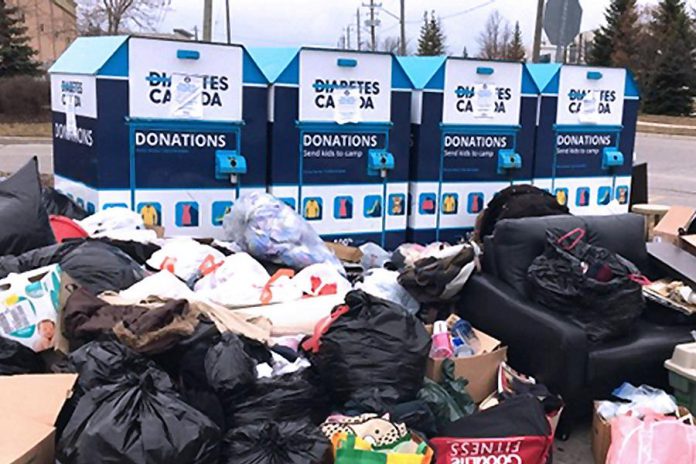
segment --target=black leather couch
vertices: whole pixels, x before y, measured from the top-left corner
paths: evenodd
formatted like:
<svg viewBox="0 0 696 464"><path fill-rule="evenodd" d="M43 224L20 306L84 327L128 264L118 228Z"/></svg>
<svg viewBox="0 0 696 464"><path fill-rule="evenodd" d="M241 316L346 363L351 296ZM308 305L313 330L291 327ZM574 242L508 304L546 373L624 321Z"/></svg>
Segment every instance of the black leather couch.
<svg viewBox="0 0 696 464"><path fill-rule="evenodd" d="M483 272L472 277L463 290L458 308L459 315L468 320L476 327L498 338L509 347L509 362L515 368L534 377L565 398L566 406L559 433L567 437L577 417L591 413L591 400L609 397L611 391L625 381L640 385L644 383L663 388L668 388L667 375L662 362L671 356L674 345L691 341L690 331L696 327L659 325L645 314L630 335L614 341L598 344L589 343L582 329L563 316L530 300L527 285L527 270L533 259L544 251L547 228L556 228L567 232L581 226L587 233L586 240L620 254L634 263L647 275L651 275L650 264L643 237L644 231L643 217L631 214L588 217L560 216L503 220L496 225L494 236L485 238L484 247Z"/></svg>

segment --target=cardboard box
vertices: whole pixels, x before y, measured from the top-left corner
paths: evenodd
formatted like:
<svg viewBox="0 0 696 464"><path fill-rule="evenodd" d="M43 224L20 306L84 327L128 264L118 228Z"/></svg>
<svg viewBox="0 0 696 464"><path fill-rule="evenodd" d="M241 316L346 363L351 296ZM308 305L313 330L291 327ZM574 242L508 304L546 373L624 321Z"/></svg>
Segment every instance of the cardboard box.
<svg viewBox="0 0 696 464"><path fill-rule="evenodd" d="M466 390L477 404L484 400L497 389L498 371L500 364L507 360L507 347L502 347L500 341L489 335L476 329L473 329L481 343L481 353L470 357L454 358L455 378L465 377L469 382ZM430 358L427 363L426 372L427 377L437 382L442 379L442 359L434 359ZM428 327L428 331L432 331L432 327Z"/></svg>
<svg viewBox="0 0 696 464"><path fill-rule="evenodd" d="M662 238L664 241L668 241L678 246L680 245L680 229L684 230L690 223L696 214L696 210L692 208L683 206L672 206L667 213L654 228L654 236Z"/></svg>
<svg viewBox="0 0 696 464"><path fill-rule="evenodd" d="M77 374L38 374L0 377L0 450L0 462L4 464L53 464L55 460L55 432L54 423L65 401L70 397Z"/></svg>
<svg viewBox="0 0 696 464"><path fill-rule="evenodd" d="M594 402L594 411L592 425L592 436L591 445L595 464L604 464L608 453L611 442L611 427L609 423L597 413L599 402Z"/></svg>
<svg viewBox="0 0 696 464"><path fill-rule="evenodd" d="M691 254L696 256L696 235L684 235L680 237L680 241L679 246Z"/></svg>
<svg viewBox="0 0 696 464"><path fill-rule="evenodd" d="M58 312L60 285L62 272L58 264L37 269L20 274L11 274L4 279L0 280L0 336L14 340L38 352L48 349L53 347L56 333L56 324Z"/></svg>
<svg viewBox="0 0 696 464"><path fill-rule="evenodd" d="M594 406L594 410L592 426L592 434L591 445L595 464L605 464L611 444L611 424L599 415L597 411L600 402L595 401ZM680 407L679 410L679 416L681 417L690 413L686 408Z"/></svg>

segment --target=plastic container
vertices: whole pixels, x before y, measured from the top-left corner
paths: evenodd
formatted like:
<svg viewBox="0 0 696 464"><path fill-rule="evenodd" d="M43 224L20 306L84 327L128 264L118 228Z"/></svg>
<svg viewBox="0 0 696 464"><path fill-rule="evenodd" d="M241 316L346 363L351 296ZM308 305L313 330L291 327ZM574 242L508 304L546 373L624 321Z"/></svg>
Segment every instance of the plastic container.
<svg viewBox="0 0 696 464"><path fill-rule="evenodd" d="M451 358L453 355L452 344L450 340L450 334L445 321L436 321L433 327L432 342L430 357L434 359L438 359Z"/></svg>
<svg viewBox="0 0 696 464"><path fill-rule="evenodd" d="M52 230L57 242L61 243L65 240L75 238L84 238L88 237L88 233L77 223L68 217L56 215L50 215L49 219Z"/></svg>
<svg viewBox="0 0 696 464"><path fill-rule="evenodd" d="M691 413L696 413L696 343L690 343L677 345L670 360L665 361L665 366L669 371L669 381L674 390L674 393L678 404L684 406L689 409Z"/></svg>

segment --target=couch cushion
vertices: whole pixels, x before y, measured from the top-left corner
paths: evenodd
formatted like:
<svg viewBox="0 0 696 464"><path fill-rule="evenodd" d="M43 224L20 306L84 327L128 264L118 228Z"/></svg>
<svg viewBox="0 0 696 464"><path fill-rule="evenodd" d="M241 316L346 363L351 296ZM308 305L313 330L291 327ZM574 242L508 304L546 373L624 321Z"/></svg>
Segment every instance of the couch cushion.
<svg viewBox="0 0 696 464"><path fill-rule="evenodd" d="M620 254L631 261L645 272L648 266L648 260L644 238L644 217L633 214L624 214L611 216L553 216L503 220L497 223L493 237L495 266L498 277L513 287L521 294L527 296L527 271L532 261L543 252L546 244L546 229L557 229L568 231L580 227L587 231L586 239L589 243L603 247Z"/></svg>
<svg viewBox="0 0 696 464"><path fill-rule="evenodd" d="M667 380L667 372L663 365L664 361L671 357L674 346L678 344L693 341L689 331L696 327L672 326L666 326L656 325L642 320L637 323L631 334L615 341L591 347L588 357L587 370L587 383L592 386L592 393L597 397L607 397L611 391L626 381L636 385L647 384L665 389Z"/></svg>

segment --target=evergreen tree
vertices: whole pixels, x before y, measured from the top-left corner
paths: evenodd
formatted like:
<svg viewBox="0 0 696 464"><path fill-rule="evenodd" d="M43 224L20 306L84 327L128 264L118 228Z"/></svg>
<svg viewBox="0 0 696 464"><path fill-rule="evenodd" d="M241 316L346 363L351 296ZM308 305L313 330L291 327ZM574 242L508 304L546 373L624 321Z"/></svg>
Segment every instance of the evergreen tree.
<svg viewBox="0 0 696 464"><path fill-rule="evenodd" d="M612 0L605 13L606 24L597 31L588 58L588 64L600 66L626 66L634 62L635 55L639 46L640 34L639 16L637 6L637 0Z"/></svg>
<svg viewBox="0 0 696 464"><path fill-rule="evenodd" d="M512 38L509 43L507 47L506 54L506 58L511 60L518 61L524 61L526 57L526 53L520 28L519 23L520 22L516 22L515 25Z"/></svg>
<svg viewBox="0 0 696 464"><path fill-rule="evenodd" d="M434 11L432 11L429 19L427 11L424 14L424 22L421 28L420 36L418 42L418 49L417 54L421 56L434 56L446 54L445 40L446 40L439 18L436 17Z"/></svg>
<svg viewBox="0 0 696 464"><path fill-rule="evenodd" d="M469 56L468 50L466 46L464 46L462 52L462 57L464 58L468 58Z"/></svg>
<svg viewBox="0 0 696 464"><path fill-rule="evenodd" d="M693 51L696 44L692 20L687 12L684 0L661 0L655 11L650 27L650 39L656 48L656 53L649 69L646 73L643 96L643 108L645 112L653 114L676 115L691 115L693 105L692 100L695 94L693 84L696 74Z"/></svg>
<svg viewBox="0 0 696 464"><path fill-rule="evenodd" d="M29 39L26 35L27 28L23 24L19 8L7 5L5 0L0 0L0 77L10 77L20 75L36 75L40 74L39 64L33 59L37 52L28 45Z"/></svg>

